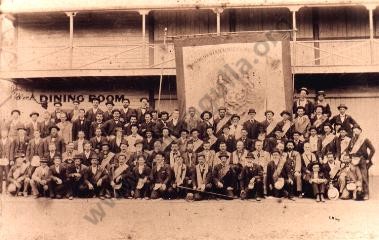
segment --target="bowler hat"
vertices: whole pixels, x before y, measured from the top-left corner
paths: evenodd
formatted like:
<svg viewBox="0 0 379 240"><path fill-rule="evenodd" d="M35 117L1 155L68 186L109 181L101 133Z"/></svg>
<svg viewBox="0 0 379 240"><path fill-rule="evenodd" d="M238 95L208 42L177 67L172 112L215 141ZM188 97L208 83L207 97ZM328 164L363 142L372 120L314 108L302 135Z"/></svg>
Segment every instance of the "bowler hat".
<svg viewBox="0 0 379 240"><path fill-rule="evenodd" d="M347 110L348 108L345 104L341 103L337 108L337 109L344 108Z"/></svg>
<svg viewBox="0 0 379 240"><path fill-rule="evenodd" d="M302 87L301 89L300 87L299 94L301 91L305 91L307 95L308 93L309 95L309 92L307 88L306 87Z"/></svg>
<svg viewBox="0 0 379 240"><path fill-rule="evenodd" d="M37 115L35 116L39 117L39 113L34 111L35 112L30 113L30 115L28 116L32 117L33 115Z"/></svg>

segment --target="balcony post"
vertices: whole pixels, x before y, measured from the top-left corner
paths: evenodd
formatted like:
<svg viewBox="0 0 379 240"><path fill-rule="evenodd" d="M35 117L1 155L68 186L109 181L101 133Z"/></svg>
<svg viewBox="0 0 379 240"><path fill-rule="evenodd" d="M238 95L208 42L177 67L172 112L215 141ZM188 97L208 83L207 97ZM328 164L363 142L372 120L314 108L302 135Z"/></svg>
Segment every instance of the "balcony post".
<svg viewBox="0 0 379 240"><path fill-rule="evenodd" d="M213 12L216 13L216 32L218 36L220 35L221 31L221 13L222 13L224 9L222 8L217 8L213 9Z"/></svg>
<svg viewBox="0 0 379 240"><path fill-rule="evenodd" d="M366 8L369 12L369 23L370 41L370 60L371 66L374 62L374 56L373 52L374 43L373 45L374 35L374 27L373 16L373 12L376 8L376 6L374 5L368 4L370 5L365 5Z"/></svg>
<svg viewBox="0 0 379 240"><path fill-rule="evenodd" d="M146 43L146 17L149 13L149 10L140 10L138 11L142 18L142 57L141 55L142 59L143 65L145 65L145 61ZM149 52L147 55L147 59L149 59Z"/></svg>
<svg viewBox="0 0 379 240"><path fill-rule="evenodd" d="M291 55L292 63L292 71L293 75L295 73L296 59L296 52L297 30L296 13L299 11L300 7L289 7L289 9L292 14L292 51Z"/></svg>
<svg viewBox="0 0 379 240"><path fill-rule="evenodd" d="M69 18L69 52L69 68L72 68L73 58L73 43L74 25L74 17L76 14L76 12L66 12L66 14Z"/></svg>

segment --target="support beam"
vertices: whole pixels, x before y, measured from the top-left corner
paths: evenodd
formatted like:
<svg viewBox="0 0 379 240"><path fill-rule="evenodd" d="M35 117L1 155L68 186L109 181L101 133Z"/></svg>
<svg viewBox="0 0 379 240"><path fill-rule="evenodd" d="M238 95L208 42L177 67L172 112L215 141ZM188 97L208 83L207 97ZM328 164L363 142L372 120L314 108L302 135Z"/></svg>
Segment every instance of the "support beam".
<svg viewBox="0 0 379 240"><path fill-rule="evenodd" d="M140 10L139 13L142 17L142 42L145 43L146 41L146 17L149 13L149 10Z"/></svg>
<svg viewBox="0 0 379 240"><path fill-rule="evenodd" d="M213 9L213 12L216 13L216 19L217 25L216 29L217 35L220 35L221 31L221 13L222 13L224 9L222 8L217 8Z"/></svg>
<svg viewBox="0 0 379 240"><path fill-rule="evenodd" d="M73 43L74 25L74 17L76 14L76 12L66 12L66 14L69 18L69 34L70 32L69 39L69 49L70 47L69 56L69 66L70 70L72 68L73 56Z"/></svg>
<svg viewBox="0 0 379 240"><path fill-rule="evenodd" d="M374 45L373 41L374 39L374 25L373 12L376 8L376 5L365 5L366 8L369 12L369 23L370 41L370 46L371 52L370 50L371 60L371 64L375 63L374 62L374 49L373 51Z"/></svg>

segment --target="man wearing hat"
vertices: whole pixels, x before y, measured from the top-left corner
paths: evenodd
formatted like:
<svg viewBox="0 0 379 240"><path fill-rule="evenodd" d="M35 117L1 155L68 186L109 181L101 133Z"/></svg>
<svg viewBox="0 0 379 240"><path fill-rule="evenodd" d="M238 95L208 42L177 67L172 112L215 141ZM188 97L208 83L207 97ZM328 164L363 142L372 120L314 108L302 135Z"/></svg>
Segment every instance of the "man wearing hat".
<svg viewBox="0 0 379 240"><path fill-rule="evenodd" d="M156 140L153 135L154 133L153 129L147 128L145 132L145 134L143 138L143 147L144 151L150 154L151 152L154 148L154 143Z"/></svg>
<svg viewBox="0 0 379 240"><path fill-rule="evenodd" d="M135 109L130 108L130 100L128 98L124 98L122 102L122 109L120 111L120 116L121 120L125 123L129 122L130 119L132 115L135 115L137 118L137 125L138 123L138 117Z"/></svg>
<svg viewBox="0 0 379 240"><path fill-rule="evenodd" d="M97 128L103 129L104 122L103 118L103 114L101 113L97 113L96 116L96 121L92 122L90 126L89 135L89 139L90 139L95 136L95 132ZM101 132L101 135L105 136L105 132L104 134L102 130Z"/></svg>
<svg viewBox="0 0 379 240"><path fill-rule="evenodd" d="M61 153L66 151L66 145L64 142L63 138L62 138L58 135L59 127L55 125L54 125L49 128L50 135L45 138L44 152L48 152L49 147L50 143L51 143L55 144L56 150Z"/></svg>
<svg viewBox="0 0 379 240"><path fill-rule="evenodd" d="M290 175L290 166L291 165L287 164L286 157L282 156L279 149L275 148L271 154L271 161L267 167L267 185L268 195L276 197L281 197L287 195L291 200L292 198L291 189L294 184L293 179L289 177Z"/></svg>
<svg viewBox="0 0 379 240"><path fill-rule="evenodd" d="M257 139L259 131L262 130L262 125L255 119L256 113L255 108L254 110L253 108L248 110L248 114L250 119L243 123L243 128L247 130L248 132L248 137L253 140Z"/></svg>
<svg viewBox="0 0 379 240"><path fill-rule="evenodd" d="M267 138L268 137L273 137L274 135L274 129L276 128L277 124L277 123L273 117L274 117L274 112L271 110L266 110L265 113L265 119L261 124L262 129L266 131Z"/></svg>
<svg viewBox="0 0 379 240"><path fill-rule="evenodd" d="M211 191L212 189L212 167L207 164L206 161L205 156L201 153L199 153L197 157L198 158L198 162L195 166L194 168L190 169L191 171L191 177L192 185L193 189L199 191L194 193L194 200L197 201L201 200L206 198L208 196L206 194L201 192L207 191Z"/></svg>
<svg viewBox="0 0 379 240"><path fill-rule="evenodd" d="M229 127L229 134L233 136L234 136L235 139L238 140L241 138L242 134L242 129L245 128L248 132L248 137L250 137L250 129L246 128L248 126L243 126L239 123L240 119L240 116L236 114L233 114L231 117L231 124Z"/></svg>
<svg viewBox="0 0 379 240"><path fill-rule="evenodd" d="M227 111L226 107L220 107L218 110L218 117L214 119L215 134L218 138L223 132L223 128L224 126L228 126L231 124L231 120L230 116L227 116Z"/></svg>
<svg viewBox="0 0 379 240"><path fill-rule="evenodd" d="M55 102L54 103L54 110L51 114L51 118L55 124L59 123L60 121L60 114L63 112L62 107L62 103L59 101Z"/></svg>
<svg viewBox="0 0 379 240"><path fill-rule="evenodd" d="M286 144L287 164L289 165L289 171L290 169L289 175L290 173L289 178L291 178L294 182L295 189L297 196L302 197L302 174L301 176L302 171L301 166L302 168L301 156L299 152L294 149L295 148L295 144L293 140L291 139L286 142Z"/></svg>
<svg viewBox="0 0 379 240"><path fill-rule="evenodd" d="M15 157L15 163L16 164L11 167L7 176L7 189L9 193L13 195L17 195L21 196L22 194L27 197L27 188L29 184L29 182L27 179L28 169L28 165L24 163L25 159L25 155L22 153L18 153Z"/></svg>
<svg viewBox="0 0 379 240"><path fill-rule="evenodd" d="M62 198L65 195L66 191L65 186L66 188L67 177L66 173L67 169L65 164L62 163L62 158L58 155L57 154L54 158L54 163L50 168L50 181L48 181L48 186L49 190L50 198L54 198L55 197L58 199Z"/></svg>
<svg viewBox="0 0 379 240"><path fill-rule="evenodd" d="M106 168L99 165L99 160L98 156L95 154L90 157L91 164L88 168L88 172L85 176L89 191L89 197L98 197L103 200L104 199L106 187L109 183L109 174Z"/></svg>
<svg viewBox="0 0 379 240"><path fill-rule="evenodd" d="M331 112L330 105L326 102L325 97L326 96L325 91L321 90L319 90L318 92L317 90L315 105L318 106L316 105L322 106L323 110L323 115L324 113L325 117L330 118L331 116Z"/></svg>
<svg viewBox="0 0 379 240"><path fill-rule="evenodd" d="M315 162L309 165L310 177L309 181L312 185L313 191L313 193L316 198L316 202L325 202L324 195L326 190L327 178L325 173L318 162Z"/></svg>
<svg viewBox="0 0 379 240"><path fill-rule="evenodd" d="M20 126L24 126L24 125L20 118L21 113L20 110L16 109L13 109L11 112L11 120L7 121L5 125L9 133L9 137L12 139L16 138L18 134L18 130L17 130Z"/></svg>
<svg viewBox="0 0 379 240"><path fill-rule="evenodd" d="M298 131L300 133L305 137L308 137L308 132L309 128L311 125L310 120L308 116L305 111L305 107L301 106L299 106L296 111L296 117L293 121L293 129L294 131Z"/></svg>
<svg viewBox="0 0 379 240"><path fill-rule="evenodd" d="M136 110L137 117L140 123L144 122L144 117L145 113L149 112L150 111L149 102L148 98L144 97L140 98L140 100L141 106L137 109Z"/></svg>
<svg viewBox="0 0 379 240"><path fill-rule="evenodd" d="M116 128L123 128L125 124L126 123L124 119L121 119L121 114L120 110L116 109L114 109L112 113L113 114L113 118L112 119L105 122L102 128L103 128L103 132L104 132L106 136L113 138L115 138L114 137L116 133Z"/></svg>
<svg viewBox="0 0 379 240"><path fill-rule="evenodd" d="M252 197L253 198L254 198L258 201L260 201L261 197L263 197L263 167L253 162L254 157L253 153L249 152L245 157L246 163L238 177L240 185L241 193L240 191L240 196L242 200L248 199Z"/></svg>
<svg viewBox="0 0 379 240"><path fill-rule="evenodd" d="M69 122L70 120L73 124L73 122L78 119L79 115L79 109L80 101L78 100L73 100L73 108L72 110L68 112L68 116Z"/></svg>
<svg viewBox="0 0 379 240"><path fill-rule="evenodd" d="M21 152L25 154L29 143L29 139L26 135L26 130L24 126L24 125L21 124L17 126L17 130L18 132L17 137L14 138L10 146L10 160L13 161L15 160L14 155L15 157L16 153Z"/></svg>
<svg viewBox="0 0 379 240"><path fill-rule="evenodd" d="M86 139L89 139L89 135L91 124L91 122L85 118L85 111L84 109L80 109L79 111L79 115L78 119L73 122L73 125L72 129L73 133L72 134L73 140L77 140L79 131L83 131Z"/></svg>
<svg viewBox="0 0 379 240"><path fill-rule="evenodd" d="M204 141L199 138L200 133L198 129L192 129L191 132L191 141L193 145L193 151L197 153L202 151L203 149L203 145Z"/></svg>
<svg viewBox="0 0 379 240"><path fill-rule="evenodd" d="M172 170L172 175L173 179L171 185L174 191L174 196L172 197L179 198L183 198L187 195L187 191L186 189L182 189L179 187L191 187L192 183L191 178L191 168L186 165L183 161L183 157L179 154L175 156L175 160L171 168Z"/></svg>
<svg viewBox="0 0 379 240"><path fill-rule="evenodd" d="M29 142L26 152L26 157L28 161L32 162L34 156L35 159L41 158L44 154L44 142L40 135L40 131L39 130L35 130L33 134L34 136Z"/></svg>
<svg viewBox="0 0 379 240"><path fill-rule="evenodd" d="M362 175L362 184L364 195L364 199L368 201L369 195L369 172L368 174L369 168L373 165L372 158L375 153L375 149L371 141L362 134L362 130L359 125L355 124L353 127L353 132L354 134L351 140L349 147L350 155L354 158L360 158L358 165Z"/></svg>
<svg viewBox="0 0 379 240"><path fill-rule="evenodd" d="M78 154L74 156L74 164L72 165L67 167L67 197L71 200L75 197L86 197L88 193L88 181L86 176L88 173L88 167L87 167L81 163L83 158L83 154Z"/></svg>
<svg viewBox="0 0 379 240"><path fill-rule="evenodd" d="M347 130L349 138L350 137L354 136L353 135L352 127L357 123L350 115L346 114L346 112L348 108L346 105L341 103L337 108L339 110L339 114L335 115L330 121L331 124L333 125L337 123L341 124L341 127L345 128Z"/></svg>
<svg viewBox="0 0 379 240"><path fill-rule="evenodd" d="M290 138L292 136L293 124L291 120L291 114L289 111L285 110L283 111L282 111L280 115L282 118L282 120L278 122L276 127L274 131L274 134L276 130L279 129L283 132L283 136L285 136L288 138Z"/></svg>
<svg viewBox="0 0 379 240"><path fill-rule="evenodd" d="M44 157L43 156L40 160L40 166L36 168L31 178L30 183L32 191L33 197L37 198L42 194L45 196L47 196L49 188L48 187L51 175L50 170L48 166L48 160Z"/></svg>
<svg viewBox="0 0 379 240"><path fill-rule="evenodd" d="M194 151L194 144L192 140L191 140L187 142L187 146L186 151L181 154L184 160L184 163L189 167L193 167L197 162L197 153L198 152Z"/></svg>
<svg viewBox="0 0 379 240"><path fill-rule="evenodd" d="M103 117L103 121L105 122L113 118L113 114L112 113L114 106L114 105L113 101L109 101L109 99L105 104L107 110L105 112L104 110Z"/></svg>
<svg viewBox="0 0 379 240"><path fill-rule="evenodd" d="M0 133L1 137L0 144L0 194L2 193L3 187L3 180L5 175L6 188L8 185L7 179L10 167L10 158L11 156L10 151L11 139L9 139L8 135L8 131L6 128L2 128Z"/></svg>
<svg viewBox="0 0 379 240"><path fill-rule="evenodd" d="M200 116L203 121L199 124L198 128L200 136L200 137L203 141L206 137L206 129L209 127L213 127L213 124L211 123L211 119L213 115L212 114L210 111L203 111Z"/></svg>
<svg viewBox="0 0 379 240"><path fill-rule="evenodd" d="M127 162L127 164L134 168L134 166L136 166L139 156L143 156L146 160L148 157L148 153L144 152L144 145L143 140L137 140L135 143L135 147L136 151L135 152L130 155L131 154L127 153L127 156L131 155ZM124 153L125 155L125 152Z"/></svg>
<svg viewBox="0 0 379 240"><path fill-rule="evenodd" d="M230 199L234 198L235 194L234 192L237 190L237 186L238 176L228 162L229 158L230 157L226 154L220 154L219 157L220 159L220 163L215 166L212 173L214 187L216 192L220 194L226 195L229 197L225 199Z"/></svg>
<svg viewBox="0 0 379 240"><path fill-rule="evenodd" d="M26 126L27 132L27 136L31 138L34 136L34 131L37 130L41 132L42 130L42 124L39 122L38 121L39 113L37 112L33 112L29 115L31 119L31 122Z"/></svg>
<svg viewBox="0 0 379 240"><path fill-rule="evenodd" d="M153 122L152 121L152 117L150 112L146 112L143 117L144 117L144 121L139 125L139 134L142 136L144 136L147 129L154 129L156 124Z"/></svg>
<svg viewBox="0 0 379 240"><path fill-rule="evenodd" d="M362 194L365 195L363 188L363 179L361 171L359 167L351 163L350 162L342 171L339 177L339 186L340 198L344 200L350 199L352 198L356 200L361 200ZM363 199L367 200L366 195Z"/></svg>
<svg viewBox="0 0 379 240"><path fill-rule="evenodd" d="M299 98L293 102L293 112L296 113L295 115L297 115L297 111L298 107L300 106L304 108L304 114L308 116L309 119L314 111L314 104L308 98L307 100L307 96L309 93L308 89L304 87L302 87L299 91Z"/></svg>
<svg viewBox="0 0 379 240"><path fill-rule="evenodd" d="M94 97L93 99L92 97L92 108L87 111L86 110L85 118L91 123L95 121L96 119L96 114L99 113L103 113L103 112L99 107L100 102L99 98Z"/></svg>

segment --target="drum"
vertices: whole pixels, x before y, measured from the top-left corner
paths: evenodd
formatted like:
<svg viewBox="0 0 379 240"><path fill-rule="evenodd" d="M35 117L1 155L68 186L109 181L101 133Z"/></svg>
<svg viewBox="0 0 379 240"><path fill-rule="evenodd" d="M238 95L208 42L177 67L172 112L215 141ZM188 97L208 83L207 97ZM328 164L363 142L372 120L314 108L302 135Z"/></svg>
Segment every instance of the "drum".
<svg viewBox="0 0 379 240"><path fill-rule="evenodd" d="M144 185L144 179L139 178L136 188L137 189L142 189Z"/></svg>
<svg viewBox="0 0 379 240"><path fill-rule="evenodd" d="M361 159L360 157L352 157L352 162L351 163L356 166L357 165L358 165Z"/></svg>
<svg viewBox="0 0 379 240"><path fill-rule="evenodd" d="M284 178L278 178L278 179L275 183L274 185L275 189L280 190L284 187Z"/></svg>
<svg viewBox="0 0 379 240"><path fill-rule="evenodd" d="M255 178L251 179L248 185L248 189L253 189L255 184L255 179L253 179Z"/></svg>

